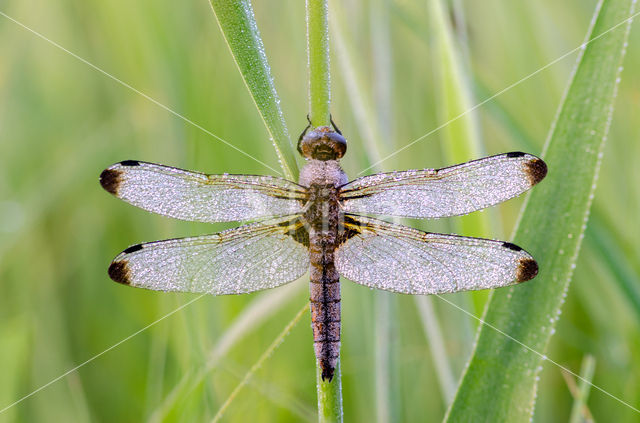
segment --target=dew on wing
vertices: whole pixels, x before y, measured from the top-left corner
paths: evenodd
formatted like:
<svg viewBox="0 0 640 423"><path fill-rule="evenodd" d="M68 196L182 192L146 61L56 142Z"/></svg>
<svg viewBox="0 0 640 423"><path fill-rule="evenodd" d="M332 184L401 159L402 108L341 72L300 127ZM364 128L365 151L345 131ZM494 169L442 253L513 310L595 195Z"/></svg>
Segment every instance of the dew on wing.
<svg viewBox="0 0 640 423"><path fill-rule="evenodd" d="M546 174L546 163L534 156L519 152L512 152L441 169L431 169L400 171L372 175L359 178L345 185L341 193L341 200L345 211L351 213L360 213L419 218L435 218L462 215L500 203L521 194L543 179Z"/></svg>

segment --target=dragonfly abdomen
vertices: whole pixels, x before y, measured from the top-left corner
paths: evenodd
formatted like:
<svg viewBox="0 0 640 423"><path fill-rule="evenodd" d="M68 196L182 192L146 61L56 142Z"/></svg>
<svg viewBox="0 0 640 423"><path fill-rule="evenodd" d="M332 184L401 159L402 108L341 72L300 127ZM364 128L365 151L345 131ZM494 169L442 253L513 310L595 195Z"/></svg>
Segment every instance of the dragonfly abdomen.
<svg viewBox="0 0 640 423"><path fill-rule="evenodd" d="M312 327L313 331L315 355L322 371L322 378L330 381L333 377L340 350L340 327L341 323L340 302L340 288L339 275L334 264L334 258L335 242L330 242L336 237L311 232L310 237L310 294Z"/></svg>

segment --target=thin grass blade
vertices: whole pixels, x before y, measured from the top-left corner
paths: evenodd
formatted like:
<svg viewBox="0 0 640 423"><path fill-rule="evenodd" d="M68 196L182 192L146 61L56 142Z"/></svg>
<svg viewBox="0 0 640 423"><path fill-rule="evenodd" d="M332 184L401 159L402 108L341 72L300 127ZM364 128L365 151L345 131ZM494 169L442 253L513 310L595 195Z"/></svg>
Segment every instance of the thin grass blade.
<svg viewBox="0 0 640 423"><path fill-rule="evenodd" d="M581 367L580 374L581 379L575 388L575 392L571 392L574 396L574 401L569 419L569 423L577 423L593 421L593 416L591 416L588 408L587 403L591 387L590 383L593 379L596 363L595 359L591 354L584 357ZM588 416L591 418L586 418Z"/></svg>
<svg viewBox="0 0 640 423"><path fill-rule="evenodd" d="M181 406L185 398L190 395L199 388L205 380L234 346L256 330L287 302L294 298L304 285L294 283L277 290L270 290L260 295L247 305L232 323L228 327L208 354L207 362L195 372L185 373L167 395L161 404L157 407L149 418L148 422L160 422L165 420L169 414Z"/></svg>
<svg viewBox="0 0 640 423"><path fill-rule="evenodd" d="M292 330L308 310L310 304L306 303L304 306L274 340L245 375L220 408L214 417L212 421L213 422L219 421L231 403L237 396L241 389L246 386L255 373L272 354L283 341L286 336L290 334Z"/></svg>

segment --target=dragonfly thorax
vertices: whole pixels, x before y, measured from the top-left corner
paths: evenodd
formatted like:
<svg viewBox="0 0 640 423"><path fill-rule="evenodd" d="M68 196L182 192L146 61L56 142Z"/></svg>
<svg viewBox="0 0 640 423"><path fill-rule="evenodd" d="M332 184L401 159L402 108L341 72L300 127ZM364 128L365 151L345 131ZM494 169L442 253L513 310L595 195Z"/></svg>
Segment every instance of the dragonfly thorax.
<svg viewBox="0 0 640 423"><path fill-rule="evenodd" d="M319 186L332 186L337 189L348 182L348 178L337 160L324 160L309 159L300 171L299 180L299 184L305 187L310 187L314 185Z"/></svg>

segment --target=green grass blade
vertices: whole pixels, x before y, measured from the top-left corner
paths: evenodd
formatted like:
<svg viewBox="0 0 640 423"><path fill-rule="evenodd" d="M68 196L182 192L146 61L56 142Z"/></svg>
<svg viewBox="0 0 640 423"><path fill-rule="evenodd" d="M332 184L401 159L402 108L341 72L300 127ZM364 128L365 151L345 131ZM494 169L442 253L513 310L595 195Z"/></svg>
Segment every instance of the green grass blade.
<svg viewBox="0 0 640 423"><path fill-rule="evenodd" d="M543 155L549 167L549 177L533 190L525 206L515 237L516 243L528 249L540 263L540 274L536 279L522 286L494 291L486 312L484 321L541 354L545 351L559 315L578 254L592 200L603 148L609 129L620 69L630 25L626 23L618 25L633 14L634 0L604 0L599 3L588 39L592 41L583 50L565 98L555 121ZM475 350L447 417L447 421L529 421L532 417L536 395L537 380L544 357L534 353L484 324L480 330Z"/></svg>
<svg viewBox="0 0 640 423"><path fill-rule="evenodd" d="M634 257L622 247L624 241L617 230L606 222L604 213L594 208L591 213L588 227L585 233L584 246L594 250L596 257L612 276L617 288L623 293L622 297L628 301L636 319L640 322L640 275L633 269ZM491 115L510 135L515 142L517 147L523 151L534 151L535 144L530 136L518 123L510 112L501 104L499 98L486 104L486 109ZM488 98L493 94L477 79L474 84L479 98Z"/></svg>
<svg viewBox="0 0 640 423"><path fill-rule="evenodd" d="M441 0L429 0L430 29L429 34L435 43L436 71L435 86L439 88L436 91L437 127L443 128L434 135L442 140L445 163L451 165L479 158L485 155L476 114L472 109L476 102L470 89L468 73L461 40L457 39L451 18L453 11L449 9L448 2ZM490 219L496 210L488 210L482 213L473 213L453 219L452 231L466 236L487 237L496 232L490 231ZM475 325L465 316L459 314L454 326L466 341L465 345L472 345ZM474 305L473 299L486 298L484 293L464 293L452 299L457 305L470 310ZM444 377L440 377L447 408L453 398ZM454 368L461 369L463 360L459 359L453 362ZM438 373L443 371L438 369Z"/></svg>
<svg viewBox="0 0 640 423"><path fill-rule="evenodd" d="M269 133L286 178L297 181L298 169L290 137L284 119L266 55L263 43L258 30L250 0L211 0L210 2L220 27L247 87L259 111Z"/></svg>
<svg viewBox="0 0 640 423"><path fill-rule="evenodd" d="M449 12L443 0L429 0L429 10L431 18L432 35L436 42L439 83L435 85L441 88L438 91L438 126L445 125L439 134L443 139L444 151L450 164L460 163L484 156L475 112L466 113L474 106L462 58L459 53L460 49L455 39ZM487 213L475 213L460 218L459 231L469 236L487 236L489 224Z"/></svg>

